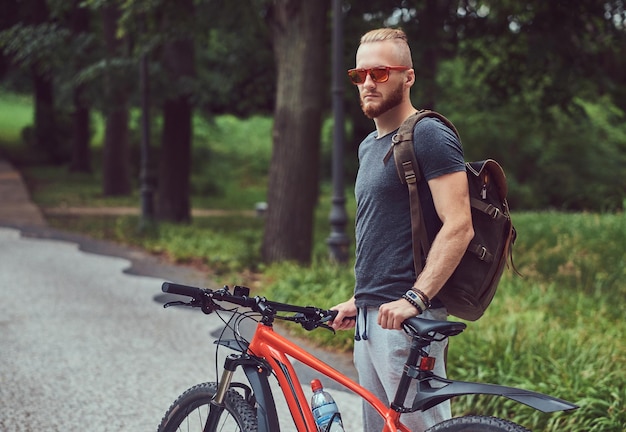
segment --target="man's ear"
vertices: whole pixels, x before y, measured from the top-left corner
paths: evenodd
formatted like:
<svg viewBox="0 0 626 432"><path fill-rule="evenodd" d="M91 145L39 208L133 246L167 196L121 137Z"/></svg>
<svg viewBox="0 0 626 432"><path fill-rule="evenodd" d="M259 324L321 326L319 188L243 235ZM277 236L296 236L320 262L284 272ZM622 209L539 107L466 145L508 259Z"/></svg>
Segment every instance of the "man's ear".
<svg viewBox="0 0 626 432"><path fill-rule="evenodd" d="M406 83L405 81L406 86L411 87L415 82L415 73L414 69L410 69L407 71L406 78Z"/></svg>

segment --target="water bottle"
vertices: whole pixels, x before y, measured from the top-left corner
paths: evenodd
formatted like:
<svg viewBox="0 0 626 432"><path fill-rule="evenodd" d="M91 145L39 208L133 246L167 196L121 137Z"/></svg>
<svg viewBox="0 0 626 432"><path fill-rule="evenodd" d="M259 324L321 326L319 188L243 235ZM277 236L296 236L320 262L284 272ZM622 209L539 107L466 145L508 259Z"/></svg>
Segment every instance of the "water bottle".
<svg viewBox="0 0 626 432"><path fill-rule="evenodd" d="M312 412L319 432L344 432L340 414L336 404L333 398L329 393L325 391L319 379L315 379L311 381L311 388L313 392L311 403Z"/></svg>

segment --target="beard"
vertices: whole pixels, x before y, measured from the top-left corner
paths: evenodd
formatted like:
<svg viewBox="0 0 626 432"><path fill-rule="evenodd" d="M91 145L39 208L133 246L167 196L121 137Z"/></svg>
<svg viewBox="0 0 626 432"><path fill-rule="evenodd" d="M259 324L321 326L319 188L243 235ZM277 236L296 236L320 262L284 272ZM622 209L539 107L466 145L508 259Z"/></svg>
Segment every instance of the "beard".
<svg viewBox="0 0 626 432"><path fill-rule="evenodd" d="M391 92L378 103L372 103L364 104L363 99L360 97L360 104L363 112L368 118L373 119L380 116L389 110L397 106L402 102L403 96L403 83L399 83L397 87L391 90Z"/></svg>

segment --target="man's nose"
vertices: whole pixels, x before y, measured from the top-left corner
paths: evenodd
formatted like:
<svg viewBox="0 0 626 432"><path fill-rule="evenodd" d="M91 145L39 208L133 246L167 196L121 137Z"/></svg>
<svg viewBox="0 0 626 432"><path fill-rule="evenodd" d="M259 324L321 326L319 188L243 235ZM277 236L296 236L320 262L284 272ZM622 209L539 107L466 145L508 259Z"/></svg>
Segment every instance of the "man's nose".
<svg viewBox="0 0 626 432"><path fill-rule="evenodd" d="M365 87L371 88L376 87L376 83L377 84L373 79L370 73L367 73L363 85Z"/></svg>

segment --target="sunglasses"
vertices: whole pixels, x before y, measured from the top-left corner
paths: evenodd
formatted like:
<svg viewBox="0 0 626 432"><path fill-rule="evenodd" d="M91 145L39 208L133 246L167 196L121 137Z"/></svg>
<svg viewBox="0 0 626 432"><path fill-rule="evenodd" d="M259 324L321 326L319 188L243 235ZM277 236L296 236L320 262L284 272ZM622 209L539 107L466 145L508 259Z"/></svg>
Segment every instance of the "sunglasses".
<svg viewBox="0 0 626 432"><path fill-rule="evenodd" d="M368 73L372 80L376 83L383 83L388 81L391 70L405 71L410 69L409 67L401 66L382 66L366 69L352 69L348 70L348 75L352 83L356 85L359 84L363 84L366 80Z"/></svg>

